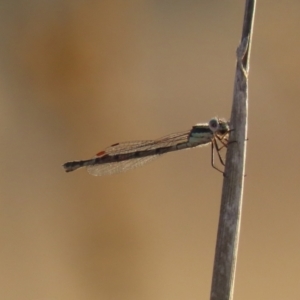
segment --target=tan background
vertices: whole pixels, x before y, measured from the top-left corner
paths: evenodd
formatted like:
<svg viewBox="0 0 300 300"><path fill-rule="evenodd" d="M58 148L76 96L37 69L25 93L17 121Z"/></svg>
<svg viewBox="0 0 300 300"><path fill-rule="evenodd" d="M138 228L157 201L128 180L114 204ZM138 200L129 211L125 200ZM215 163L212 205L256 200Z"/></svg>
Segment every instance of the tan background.
<svg viewBox="0 0 300 300"><path fill-rule="evenodd" d="M189 129L194 123L208 121L212 116L230 117L236 50L241 33L244 1L31 1L1 1L0 94L1 150L0 299L20 300L101 299L125 300L142 299L209 299L222 180L222 176L210 167L210 147L167 155L148 165L130 172L109 177L91 177L83 170L66 175L60 165L69 160L89 158L110 144L120 141L156 138L172 132ZM248 158L240 244L235 289L235 299L300 299L299 136L299 94L300 1L258 1L251 60Z"/></svg>

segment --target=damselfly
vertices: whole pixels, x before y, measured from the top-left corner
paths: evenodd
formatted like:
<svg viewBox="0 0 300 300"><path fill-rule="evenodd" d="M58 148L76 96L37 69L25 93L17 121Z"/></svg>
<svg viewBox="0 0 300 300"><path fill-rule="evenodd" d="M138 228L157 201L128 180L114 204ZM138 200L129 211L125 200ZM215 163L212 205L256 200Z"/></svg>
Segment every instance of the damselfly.
<svg viewBox="0 0 300 300"><path fill-rule="evenodd" d="M92 159L78 161L68 162L63 165L66 172L70 172L82 167L87 167L87 171L94 176L99 176L117 173L124 172L142 165L153 160L163 154L174 151L193 148L211 144L212 151L211 158L211 163L214 168L222 172L214 164L214 148L216 149L220 162L224 165L223 159L220 154L220 150L227 147L230 129L229 122L223 119L213 118L207 123L203 123L197 124L187 131L171 134L159 139L154 140L134 141L114 144L99 153Z"/></svg>

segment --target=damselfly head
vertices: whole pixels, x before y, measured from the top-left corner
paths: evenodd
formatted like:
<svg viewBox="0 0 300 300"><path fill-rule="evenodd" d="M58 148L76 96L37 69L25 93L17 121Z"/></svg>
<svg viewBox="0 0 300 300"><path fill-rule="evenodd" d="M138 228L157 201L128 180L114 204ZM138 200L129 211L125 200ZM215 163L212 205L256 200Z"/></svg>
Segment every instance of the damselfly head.
<svg viewBox="0 0 300 300"><path fill-rule="evenodd" d="M224 119L214 118L212 118L209 122L208 124L211 131L215 133L217 133L224 134L229 132L230 131L229 122Z"/></svg>

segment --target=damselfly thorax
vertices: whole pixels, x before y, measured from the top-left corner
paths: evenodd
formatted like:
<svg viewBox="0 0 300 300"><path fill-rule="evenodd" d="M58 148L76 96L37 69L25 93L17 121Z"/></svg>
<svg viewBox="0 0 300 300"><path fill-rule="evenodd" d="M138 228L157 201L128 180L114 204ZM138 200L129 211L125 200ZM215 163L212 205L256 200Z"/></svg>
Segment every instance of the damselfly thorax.
<svg viewBox="0 0 300 300"><path fill-rule="evenodd" d="M177 133L173 133L158 139L154 140L134 141L114 144L99 153L93 158L86 160L68 162L63 165L66 172L70 172L82 167L86 167L88 172L93 175L99 176L123 172L141 166L166 153L185 149L189 149L211 144L212 149L211 158L211 163L214 168L221 172L223 172L214 165L214 149L217 153L221 164L224 165L224 162L220 154L220 150L227 147L230 129L229 122L223 119L213 118L207 123L202 123L194 125L191 130Z"/></svg>

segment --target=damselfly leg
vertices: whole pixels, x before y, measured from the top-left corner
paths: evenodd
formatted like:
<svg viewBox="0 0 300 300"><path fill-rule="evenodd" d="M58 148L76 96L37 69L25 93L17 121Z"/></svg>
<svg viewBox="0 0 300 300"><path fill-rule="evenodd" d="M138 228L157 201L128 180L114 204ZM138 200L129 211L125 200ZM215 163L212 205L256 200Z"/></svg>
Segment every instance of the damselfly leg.
<svg viewBox="0 0 300 300"><path fill-rule="evenodd" d="M220 172L224 174L224 171L220 170L219 168L215 166L214 155L215 149L216 151L220 162L224 167L225 165L225 163L220 153L220 152L223 148L227 148L228 142L228 137L220 137L217 135L212 139L211 146L211 164L213 168ZM221 142L222 146L220 148L217 141L217 140Z"/></svg>

